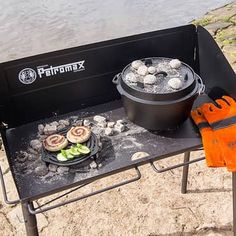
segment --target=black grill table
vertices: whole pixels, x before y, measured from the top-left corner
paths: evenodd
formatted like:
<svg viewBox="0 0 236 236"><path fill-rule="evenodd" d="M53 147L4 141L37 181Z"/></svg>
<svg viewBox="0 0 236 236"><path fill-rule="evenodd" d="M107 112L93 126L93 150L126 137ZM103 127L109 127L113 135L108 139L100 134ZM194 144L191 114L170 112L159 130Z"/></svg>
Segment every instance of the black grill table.
<svg viewBox="0 0 236 236"><path fill-rule="evenodd" d="M189 164L205 159L199 158L190 161L190 153L202 147L201 138L197 129L190 118L176 130L157 132L148 131L128 121L119 96L111 80L127 64L136 59L153 56L162 56L180 59L191 66L201 77L206 87L204 95L200 95L193 106L221 97L224 93L236 98L236 89L235 74L214 40L204 28L190 25L180 27L163 30L77 47L17 60L0 64L0 107L1 133L9 165L19 196L19 200L8 200L6 187L1 170L0 177L5 202L9 204L21 203L25 222L27 235L38 235L37 223L35 215L130 183L138 180L142 177L138 167L145 164L150 164L155 172L160 173L176 168L183 167L182 184L181 192L186 194ZM128 131L117 135L107 137L96 160L99 164L97 169L82 168L76 168L72 171L60 175L43 177L37 176L34 171L28 171L27 167L18 163L17 155L22 151L26 151L30 140L37 138L38 124L43 124L77 115L82 118L90 118L98 114L104 116L112 121L123 119L127 121ZM124 171L134 169L136 176L132 178L96 191L57 204L53 202L99 179ZM184 153L183 163L160 169L156 168L154 162L180 153ZM236 176L233 172L233 187L234 235L236 235ZM67 192L35 208L35 201L66 190ZM130 157L137 152L145 152L150 155L133 161ZM60 74L49 69L46 75L46 69L64 67L64 72ZM72 66L77 68L72 70Z"/></svg>

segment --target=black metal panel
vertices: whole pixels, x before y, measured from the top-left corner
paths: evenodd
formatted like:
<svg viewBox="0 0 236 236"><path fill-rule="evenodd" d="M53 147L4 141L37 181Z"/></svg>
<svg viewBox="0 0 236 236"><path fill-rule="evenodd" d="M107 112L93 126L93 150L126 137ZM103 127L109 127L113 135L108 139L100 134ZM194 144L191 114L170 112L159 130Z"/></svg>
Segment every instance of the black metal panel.
<svg viewBox="0 0 236 236"><path fill-rule="evenodd" d="M46 178L38 176L35 171L29 168L30 162L26 163L20 164L17 157L21 151L26 151L30 140L37 138L37 130L38 122L31 123L7 130L8 147L10 151L8 156L8 160L12 168L12 172L20 198L23 200L32 200L87 182L141 165L148 163L152 160L160 159L187 151L195 149L201 146L201 138L189 118L178 130L167 131L159 133L146 130L128 121L120 101L116 101L91 107L56 118L60 119L75 115L90 117L96 114L100 114L112 121L120 119L126 119L130 130L124 133L106 137L103 143L103 147L98 157L97 162L103 165L97 170L90 169L85 173L81 167L76 168L71 172L60 175L49 176ZM131 156L138 151L147 152L150 156L140 159L132 161ZM53 118L40 121L42 123L48 123L54 120Z"/></svg>
<svg viewBox="0 0 236 236"><path fill-rule="evenodd" d="M78 47L44 54L4 63L0 64L0 119L11 126L15 126L46 117L51 117L54 113L61 114L82 108L116 99L119 97L115 87L111 82L112 78L116 73L121 71L123 67L133 60L145 57L160 56L178 58L195 68L194 59L194 50L196 43L196 28L192 25L189 25L180 27L137 35ZM22 72L25 68L31 68L26 70ZM23 84L22 81L30 84ZM74 68L78 71L73 72ZM69 63L75 63L73 66ZM66 66L58 67L62 65Z"/></svg>
<svg viewBox="0 0 236 236"><path fill-rule="evenodd" d="M215 99L220 97L223 95L230 95L236 99L236 77L235 73L219 47L215 41L209 33L203 27L199 26L197 29L198 35L198 42L199 50L198 48L199 55L198 53L199 59L199 67L200 75L206 87L206 92L211 98Z"/></svg>

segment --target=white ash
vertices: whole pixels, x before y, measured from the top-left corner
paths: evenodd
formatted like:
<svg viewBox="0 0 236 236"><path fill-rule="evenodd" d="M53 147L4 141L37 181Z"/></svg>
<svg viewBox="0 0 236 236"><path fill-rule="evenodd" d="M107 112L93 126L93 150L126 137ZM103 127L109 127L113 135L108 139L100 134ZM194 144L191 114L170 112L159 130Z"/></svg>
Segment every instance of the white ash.
<svg viewBox="0 0 236 236"><path fill-rule="evenodd" d="M92 122L90 120L86 119L83 121L83 125L86 126L91 126Z"/></svg>
<svg viewBox="0 0 236 236"><path fill-rule="evenodd" d="M39 124L38 126L38 130L39 134L43 134L44 132L44 125L43 124Z"/></svg>
<svg viewBox="0 0 236 236"><path fill-rule="evenodd" d="M114 127L115 123L116 122L108 122L107 125L107 127L112 128Z"/></svg>
<svg viewBox="0 0 236 236"><path fill-rule="evenodd" d="M46 124L44 128L44 134L49 135L57 132L57 126L54 125L52 126L48 124Z"/></svg>
<svg viewBox="0 0 236 236"><path fill-rule="evenodd" d="M140 60L136 60L132 62L131 65L133 68L137 70L142 64L143 66L143 62Z"/></svg>
<svg viewBox="0 0 236 236"><path fill-rule="evenodd" d="M39 152L41 151L42 147L42 142L37 139L32 140L30 142L30 146L35 150Z"/></svg>
<svg viewBox="0 0 236 236"><path fill-rule="evenodd" d="M108 127L109 128L106 128L104 132L106 134L104 135L111 136L112 136L114 132L114 130L113 129Z"/></svg>
<svg viewBox="0 0 236 236"><path fill-rule="evenodd" d="M59 166L57 169L57 173L61 174L66 173L70 172L69 171L69 167L63 166Z"/></svg>
<svg viewBox="0 0 236 236"><path fill-rule="evenodd" d="M20 163L25 163L23 162L27 161L28 157L30 154L28 154L28 153L24 151L20 151L19 156L18 154L17 159Z"/></svg>
<svg viewBox="0 0 236 236"><path fill-rule="evenodd" d="M151 84L151 85L156 83L157 81L157 80L156 76L152 75L148 74L150 75L147 75L145 76L143 81L145 85L146 84Z"/></svg>
<svg viewBox="0 0 236 236"><path fill-rule="evenodd" d="M174 59L169 62L170 67L174 69L178 69L181 65L181 61L177 59Z"/></svg>
<svg viewBox="0 0 236 236"><path fill-rule="evenodd" d="M42 163L42 164L36 167L35 169L35 173L40 176L43 176L47 174L48 172L49 171L47 166L45 165L47 164Z"/></svg>
<svg viewBox="0 0 236 236"><path fill-rule="evenodd" d="M59 120L59 122L57 122L61 125L68 126L70 125L70 122L67 120Z"/></svg>
<svg viewBox="0 0 236 236"><path fill-rule="evenodd" d="M102 116L98 115L95 115L93 119L95 121L99 123L100 122L106 122L106 118Z"/></svg>
<svg viewBox="0 0 236 236"><path fill-rule="evenodd" d="M148 72L151 74L153 74L157 72L157 68L153 66L149 66L151 67L148 67Z"/></svg>
<svg viewBox="0 0 236 236"><path fill-rule="evenodd" d="M58 166L53 164L49 164L48 169L50 170L48 171L55 172L56 172L58 167Z"/></svg>
<svg viewBox="0 0 236 236"><path fill-rule="evenodd" d="M101 168L103 166L102 163L99 163L98 166L98 168Z"/></svg>
<svg viewBox="0 0 236 236"><path fill-rule="evenodd" d="M139 67L137 71L138 74L144 76L147 74L148 74L148 70L147 66L143 65Z"/></svg>
<svg viewBox="0 0 236 236"><path fill-rule="evenodd" d="M137 83L138 81L138 80L135 74L131 72L129 73L127 73L125 77L127 81L131 82L132 83Z"/></svg>
<svg viewBox="0 0 236 236"><path fill-rule="evenodd" d="M94 161L93 160L90 164L90 168L92 169L96 169L97 167L97 163Z"/></svg>
<svg viewBox="0 0 236 236"><path fill-rule="evenodd" d="M172 88L176 90L180 89L182 86L182 81L178 78L173 78L168 81L168 85Z"/></svg>
<svg viewBox="0 0 236 236"><path fill-rule="evenodd" d="M37 154L29 154L27 160L29 161L33 161L38 160L39 156L39 154L35 155Z"/></svg>

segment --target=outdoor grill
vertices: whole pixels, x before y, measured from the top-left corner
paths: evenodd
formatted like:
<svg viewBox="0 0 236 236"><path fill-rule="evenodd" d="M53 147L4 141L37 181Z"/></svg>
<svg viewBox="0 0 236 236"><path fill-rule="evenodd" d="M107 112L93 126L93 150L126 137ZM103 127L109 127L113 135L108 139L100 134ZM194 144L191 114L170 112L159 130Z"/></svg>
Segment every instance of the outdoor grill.
<svg viewBox="0 0 236 236"><path fill-rule="evenodd" d="M9 164L18 193L20 199L14 200L8 200L5 183L1 171L0 177L3 188L4 200L10 204L22 203L27 235L38 235L35 214L43 212L132 182L140 179L141 175L138 166L150 163L154 170L159 173L183 166L182 192L186 193L188 170L188 164L205 159L201 158L189 161L190 152L202 147L200 134L189 118L178 129L163 131L149 131L133 123L127 118L118 92L112 81L113 77L120 72L129 63L140 58L159 57L177 58L190 66L202 79L205 86L205 95L199 96L194 105L226 95L236 98L236 85L235 74L219 48L211 36L204 28L191 25L162 30L106 41L34 56L0 64L0 107L1 133ZM71 126L80 120L93 120L95 115L100 115L111 121L122 120L126 125L126 131L117 133L111 136L95 133L87 145L91 147L91 155L85 156L82 160L76 159L74 163L69 163L70 168L59 173L48 170L43 173L37 172L43 161L48 168L49 164L58 164L52 154L44 150L38 154L38 159L33 159L28 156L22 160L22 155L28 151L32 140L41 139L38 128L41 124L45 125L62 120L69 120ZM74 187L78 189L98 179L132 168L137 172L137 176L131 179L55 205L34 207L33 201L64 190L75 191ZM152 162L175 155L185 153L184 162L176 165L158 170ZM138 152L144 152L149 154L139 159L133 159L132 155ZM236 177L233 172L233 179L236 185ZM236 217L234 217L234 227L236 227ZM235 187L234 192L234 200L236 204Z"/></svg>

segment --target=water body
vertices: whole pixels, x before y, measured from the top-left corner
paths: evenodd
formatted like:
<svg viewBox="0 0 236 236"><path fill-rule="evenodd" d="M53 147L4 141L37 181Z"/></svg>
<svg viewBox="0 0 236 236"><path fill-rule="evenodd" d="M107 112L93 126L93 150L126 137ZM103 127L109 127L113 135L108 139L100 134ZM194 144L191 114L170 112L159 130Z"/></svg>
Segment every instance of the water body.
<svg viewBox="0 0 236 236"><path fill-rule="evenodd" d="M186 24L192 20L198 18L209 11L231 2L226 0L76 0L26 0L22 1L16 0L0 0L0 60L1 62L38 54L81 45L99 41L131 35Z"/></svg>

